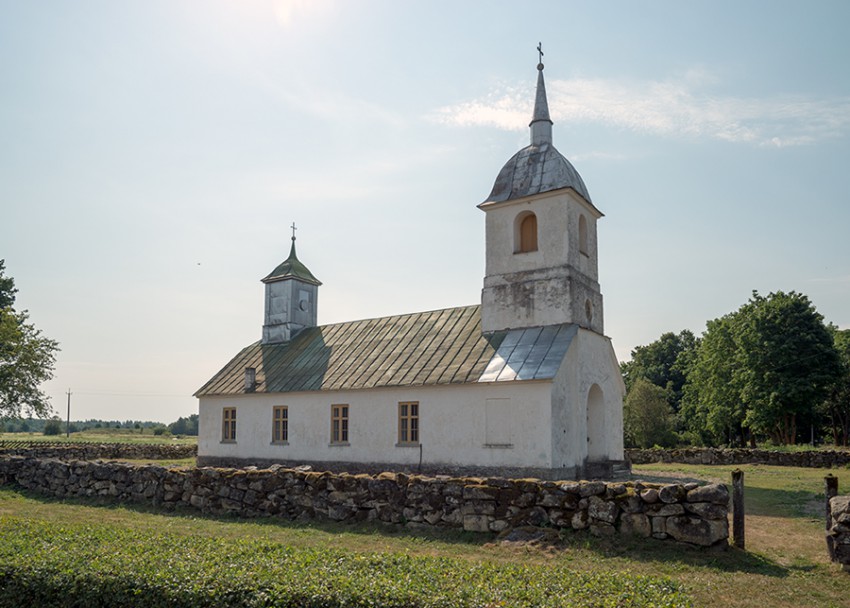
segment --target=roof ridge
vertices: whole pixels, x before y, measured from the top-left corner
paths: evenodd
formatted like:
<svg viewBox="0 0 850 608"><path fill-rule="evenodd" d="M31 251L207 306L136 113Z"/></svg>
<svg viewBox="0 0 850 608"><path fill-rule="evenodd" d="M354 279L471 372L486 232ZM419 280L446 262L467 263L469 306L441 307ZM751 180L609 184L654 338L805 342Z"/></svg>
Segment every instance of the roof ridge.
<svg viewBox="0 0 850 608"><path fill-rule="evenodd" d="M317 326L318 328L344 325L359 322L408 317L418 315L430 314L453 310L480 308L482 304L474 304L470 305L453 306L429 310L417 311L407 313L395 314L372 317L368 317L333 323L322 324Z"/></svg>

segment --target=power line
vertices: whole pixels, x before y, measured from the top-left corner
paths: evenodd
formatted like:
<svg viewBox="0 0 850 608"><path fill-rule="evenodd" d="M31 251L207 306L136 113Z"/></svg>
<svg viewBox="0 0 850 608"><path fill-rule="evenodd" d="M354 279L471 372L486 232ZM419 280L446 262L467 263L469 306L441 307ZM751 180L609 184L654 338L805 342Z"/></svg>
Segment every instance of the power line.
<svg viewBox="0 0 850 608"><path fill-rule="evenodd" d="M75 395L114 396L137 397L191 397L191 394L183 393L178 394L168 393L144 393L122 392L101 392L97 391L87 392L83 392L77 391Z"/></svg>

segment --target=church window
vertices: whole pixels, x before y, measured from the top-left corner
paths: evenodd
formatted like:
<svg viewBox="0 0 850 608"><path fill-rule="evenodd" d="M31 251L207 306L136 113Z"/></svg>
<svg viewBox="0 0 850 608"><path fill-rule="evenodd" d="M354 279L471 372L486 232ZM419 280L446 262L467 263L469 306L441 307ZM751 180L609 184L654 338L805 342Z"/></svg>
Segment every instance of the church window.
<svg viewBox="0 0 850 608"><path fill-rule="evenodd" d="M528 212L524 212L517 217L516 230L516 242L515 253L523 253L538 251L538 234L537 219L534 213Z"/></svg>
<svg viewBox="0 0 850 608"><path fill-rule="evenodd" d="M401 402L399 405L399 436L398 441L399 445L419 445L419 402Z"/></svg>
<svg viewBox="0 0 850 608"><path fill-rule="evenodd" d="M288 443L288 406L273 406L272 443Z"/></svg>
<svg viewBox="0 0 850 608"><path fill-rule="evenodd" d="M346 404L331 405L331 444L347 444L349 440L349 406Z"/></svg>
<svg viewBox="0 0 850 608"><path fill-rule="evenodd" d="M222 432L222 441L227 442L236 442L236 408L228 407L223 409L223 414L222 421L223 419Z"/></svg>
<svg viewBox="0 0 850 608"><path fill-rule="evenodd" d="M592 323L593 313L593 309L591 301L588 298L585 303L585 309L586 317L588 324Z"/></svg>
<svg viewBox="0 0 850 608"><path fill-rule="evenodd" d="M588 242L588 232L587 221L584 215L579 215L579 252L585 255L589 255Z"/></svg>

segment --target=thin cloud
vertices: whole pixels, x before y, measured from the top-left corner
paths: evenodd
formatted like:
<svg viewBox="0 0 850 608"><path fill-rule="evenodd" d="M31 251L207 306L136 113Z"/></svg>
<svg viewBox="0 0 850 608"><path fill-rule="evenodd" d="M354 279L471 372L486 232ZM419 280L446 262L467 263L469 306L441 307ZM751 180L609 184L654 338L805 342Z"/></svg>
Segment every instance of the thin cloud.
<svg viewBox="0 0 850 608"><path fill-rule="evenodd" d="M551 115L555 122L604 124L636 132L672 137L698 137L770 147L799 146L846 134L850 125L850 98L814 99L797 96L784 96L771 99L713 96L706 90L717 81L704 72L691 71L678 80L641 82L621 82L599 79L554 80L547 84ZM428 117L434 122L459 126L489 126L507 130L525 130L532 111L533 89L504 86L482 98L439 108Z"/></svg>

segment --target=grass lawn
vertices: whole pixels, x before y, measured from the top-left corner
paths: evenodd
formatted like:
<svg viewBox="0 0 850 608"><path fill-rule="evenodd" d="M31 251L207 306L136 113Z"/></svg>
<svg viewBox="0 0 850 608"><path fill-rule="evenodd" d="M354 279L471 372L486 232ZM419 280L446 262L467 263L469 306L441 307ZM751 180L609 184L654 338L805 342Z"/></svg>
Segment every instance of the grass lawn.
<svg viewBox="0 0 850 608"><path fill-rule="evenodd" d="M197 443L197 436L183 436L177 437L166 434L154 436L152 428L138 429L93 428L73 433L68 438L64 433L54 436L47 436L42 433L0 433L0 441L23 442L39 441L46 442L61 442L78 443L82 442L99 443L143 443L156 444L191 445Z"/></svg>
<svg viewBox="0 0 850 608"><path fill-rule="evenodd" d="M679 580L686 582L690 579L697 606L850 606L850 576L828 560L824 538L824 475L831 473L839 478L839 493L850 494L850 468L829 470L755 465L737 466L710 466L667 464L658 464L636 466L633 477L653 481L687 478L718 481L731 485L731 472L738 467L744 472L746 516L746 553L731 549L717 563L718 569L695 571ZM659 572L672 573L672 564L659 564Z"/></svg>
<svg viewBox="0 0 850 608"><path fill-rule="evenodd" d="M229 554L234 575L252 577L270 567L261 561L252 568L237 562L246 556L269 555L280 561L280 551L295 552L293 559L337 582L365 576L371 593L395 587L398 576L409 577L410 589L420 590L438 605L435 598L468 598L466 605L499 606L528 605L606 606L693 606L850 607L850 576L827 560L824 538L823 483L824 470L744 465L747 509L747 550L705 551L653 540L597 539L583 533L566 535L549 544L506 544L491 536L450 531L378 527L364 524L292 523L271 519L249 521L205 517L189 512L161 513L145 508L47 499L0 486L0 532L8 549L0 554L0 567L4 567L17 537L17 552L33 550L32 560L66 559L67 553L92 544L98 547L98 555L120 555L120 546L135 546L126 568L190 568L174 555L172 547L182 547L193 555L192 561L213 570L221 565L214 555ZM659 464L636 466L633 477L650 481L691 479L729 481L732 467ZM145 557L145 548L154 543L169 547L157 567L157 558ZM41 530L61 530L62 547L55 546L39 536ZM850 469L835 470L842 493L850 493ZM87 561L112 573L117 566L104 557L94 560L86 556ZM477 595L483 576L494 595ZM368 578L384 571L389 580ZM359 569L360 562L372 565L364 572ZM612 580L623 594L611 591ZM95 538L96 542L80 542L80 538ZM304 589L314 583L305 578Z"/></svg>

